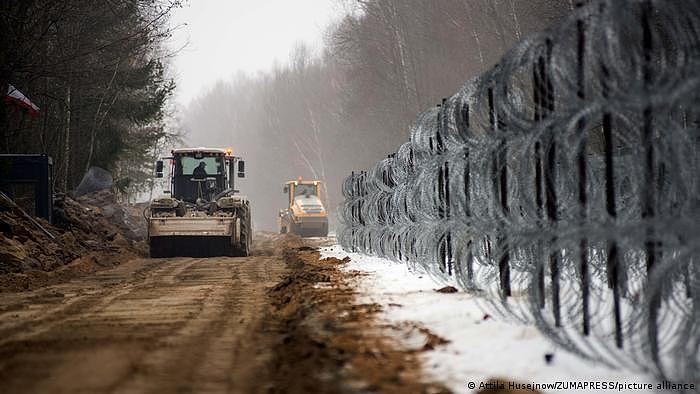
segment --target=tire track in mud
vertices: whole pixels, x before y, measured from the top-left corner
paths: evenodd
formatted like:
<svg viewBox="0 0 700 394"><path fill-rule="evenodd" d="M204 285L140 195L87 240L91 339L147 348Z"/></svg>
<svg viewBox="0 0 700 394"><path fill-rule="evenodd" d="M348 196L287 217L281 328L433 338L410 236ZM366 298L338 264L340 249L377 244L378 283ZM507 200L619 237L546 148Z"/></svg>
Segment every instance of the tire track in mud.
<svg viewBox="0 0 700 394"><path fill-rule="evenodd" d="M9 302L1 308L6 311L0 315L0 346L9 341L25 340L33 336L49 330L53 327L63 323L77 313L86 314L90 311L98 311L108 306L116 299L132 292L140 286L147 286L156 281L166 281L191 266L196 261L188 261L184 264L173 267L161 266L151 261L141 260L128 262L124 265L114 270L98 272L94 277L81 279L68 284L54 286L30 293L30 300L35 304L40 304L40 307L29 308L21 320L17 318L22 311L26 311L27 300L21 292L16 302L12 302L15 295L4 295ZM135 282L128 282L133 278ZM56 307L49 307L53 303ZM169 270L173 271L168 275Z"/></svg>
<svg viewBox="0 0 700 394"><path fill-rule="evenodd" d="M185 258L132 260L114 268L30 292L5 294L0 300L0 379L3 393L51 392L56 393L272 393L445 392L443 387L422 381L419 362L415 354L398 348L380 332L374 320L376 305L356 305L354 292L339 268L343 261L335 259L319 260L318 252L295 237L267 236L257 242L254 255L246 258Z"/></svg>
<svg viewBox="0 0 700 394"><path fill-rule="evenodd" d="M0 377L5 392L237 392L239 370L249 370L248 354L235 351L250 345L240 343L259 317L262 306L266 301L265 288L274 284L286 269L275 256L252 256L240 258L133 260L113 269L33 292L8 294L0 302L3 320L0 324Z"/></svg>

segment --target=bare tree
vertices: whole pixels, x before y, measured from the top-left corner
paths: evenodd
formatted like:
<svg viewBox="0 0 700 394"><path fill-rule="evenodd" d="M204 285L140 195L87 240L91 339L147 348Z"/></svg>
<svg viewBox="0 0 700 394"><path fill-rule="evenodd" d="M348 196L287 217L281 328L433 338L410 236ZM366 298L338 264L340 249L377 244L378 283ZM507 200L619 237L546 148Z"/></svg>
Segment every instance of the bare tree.
<svg viewBox="0 0 700 394"><path fill-rule="evenodd" d="M340 200L340 182L351 170L368 166L390 153L406 139L411 125L418 113L458 90L464 82L493 64L511 44L528 33L543 28L548 20L538 10L560 17L568 8L567 0L535 0L531 2L471 0L344 0L348 15L327 30L325 49L319 54L300 44L291 52L288 64L275 67L271 72L254 76L237 77L234 81L217 85L211 92L191 104L184 115L195 145L232 143L249 158L251 177L242 187L256 205L253 211L256 228L274 230L276 213L285 203L279 188L282 182L301 176L325 180L329 208L334 209Z"/></svg>

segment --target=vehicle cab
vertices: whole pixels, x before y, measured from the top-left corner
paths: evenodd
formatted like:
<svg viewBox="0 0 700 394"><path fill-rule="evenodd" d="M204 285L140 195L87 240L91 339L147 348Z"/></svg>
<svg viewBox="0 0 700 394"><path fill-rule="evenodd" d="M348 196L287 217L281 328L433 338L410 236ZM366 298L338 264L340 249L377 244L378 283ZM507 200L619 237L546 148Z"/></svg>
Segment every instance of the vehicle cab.
<svg viewBox="0 0 700 394"><path fill-rule="evenodd" d="M216 196L227 191L235 193L235 172L237 163L238 177L242 178L245 176L244 163L240 158L233 155L230 149L203 148L183 148L171 150L172 156L168 158L170 162L170 192L172 197L180 200L193 203L197 201L213 201ZM162 162L158 162L156 171L158 177L162 177Z"/></svg>

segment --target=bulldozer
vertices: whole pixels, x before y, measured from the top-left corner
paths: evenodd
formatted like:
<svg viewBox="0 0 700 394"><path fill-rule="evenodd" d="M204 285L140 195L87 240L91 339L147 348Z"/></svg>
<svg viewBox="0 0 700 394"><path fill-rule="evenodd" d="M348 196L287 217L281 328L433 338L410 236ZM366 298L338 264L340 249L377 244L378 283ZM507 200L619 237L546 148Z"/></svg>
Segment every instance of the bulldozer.
<svg viewBox="0 0 700 394"><path fill-rule="evenodd" d="M249 256L252 239L251 211L249 201L235 189L235 178L245 178L245 163L241 157L234 156L231 149L203 148L177 148L171 151L171 156L162 158L156 162L155 173L156 178L163 178L164 160L168 160L170 177L169 190L164 191L164 196L152 200L144 214L147 222L150 257L190 256L195 257L224 256Z"/></svg>
<svg viewBox="0 0 700 394"><path fill-rule="evenodd" d="M328 215L321 199L321 182L317 180L304 180L300 179L286 182L283 187L283 193L287 195L288 207L280 210L278 218L280 233L293 233L303 237L325 237L328 233Z"/></svg>

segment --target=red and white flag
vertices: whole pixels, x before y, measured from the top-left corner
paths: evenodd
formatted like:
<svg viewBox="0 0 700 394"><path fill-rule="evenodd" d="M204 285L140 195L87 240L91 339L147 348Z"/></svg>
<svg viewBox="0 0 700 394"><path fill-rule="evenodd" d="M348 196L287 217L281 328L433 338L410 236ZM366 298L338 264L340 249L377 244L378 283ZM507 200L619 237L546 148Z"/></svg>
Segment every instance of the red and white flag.
<svg viewBox="0 0 700 394"><path fill-rule="evenodd" d="M21 92L12 85L8 85L8 89L6 93L3 98L6 104L10 105L14 105L27 111L28 115L33 118L37 116L40 108L33 103Z"/></svg>

